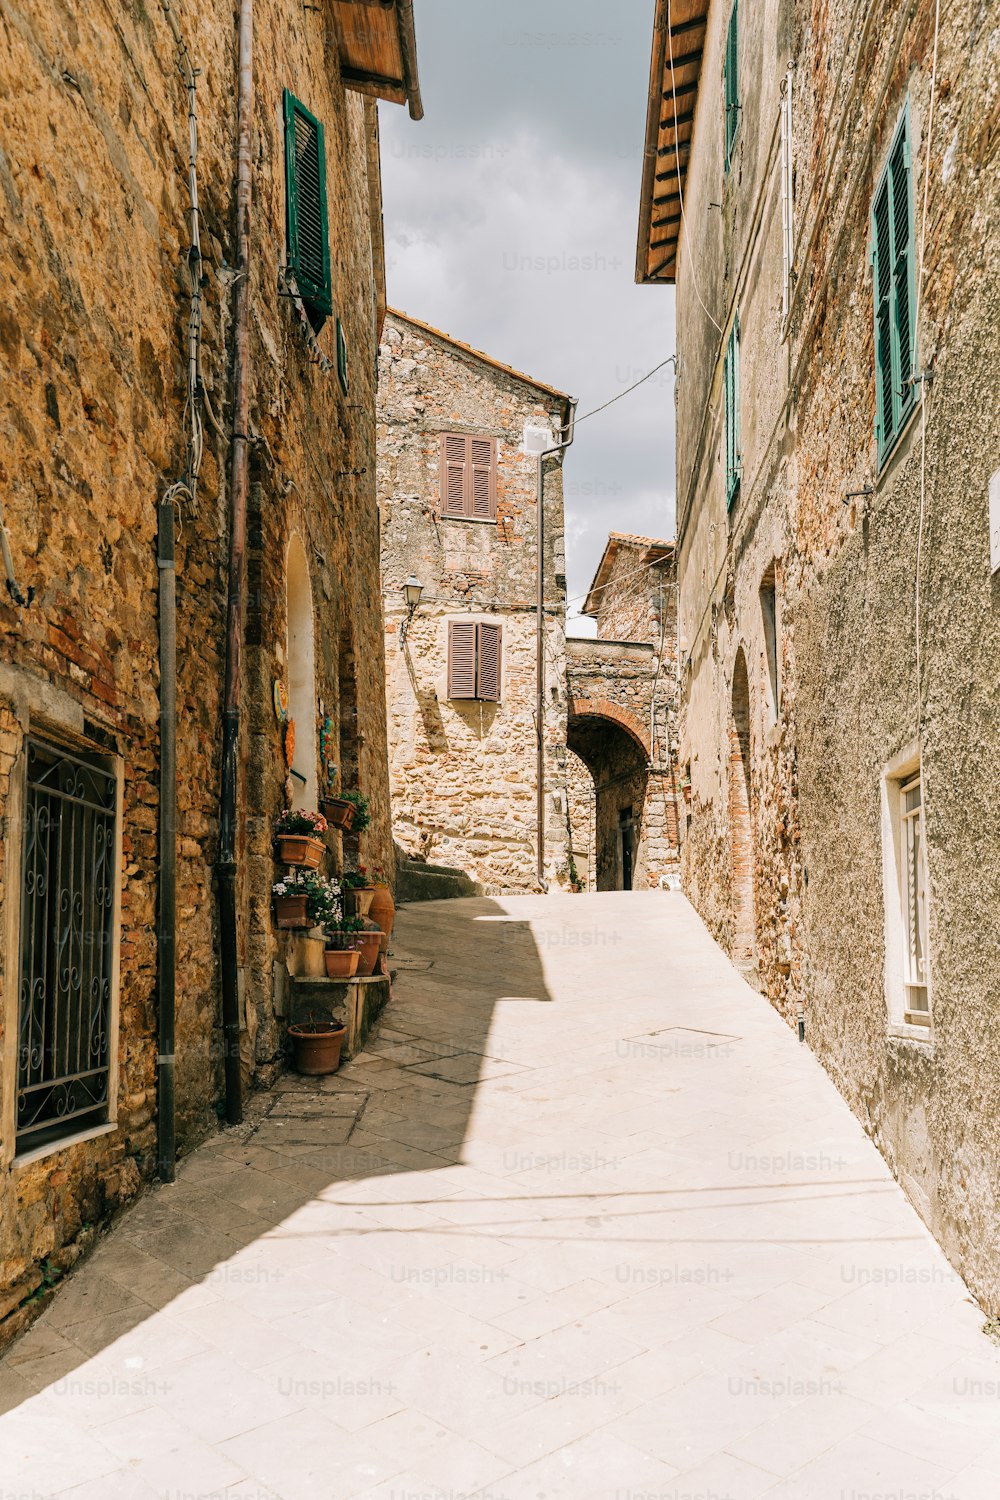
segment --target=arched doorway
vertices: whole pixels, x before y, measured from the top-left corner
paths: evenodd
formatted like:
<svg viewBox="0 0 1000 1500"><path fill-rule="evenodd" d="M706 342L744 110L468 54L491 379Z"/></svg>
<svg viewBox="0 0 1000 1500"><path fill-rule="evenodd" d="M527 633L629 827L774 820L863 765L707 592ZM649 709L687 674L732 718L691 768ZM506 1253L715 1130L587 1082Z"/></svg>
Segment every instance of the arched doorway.
<svg viewBox="0 0 1000 1500"><path fill-rule="evenodd" d="M306 551L299 534L294 532L289 541L286 558L286 604L289 714L295 725L295 745L291 772L295 790L294 801L312 810L317 807L318 797L314 619L310 576Z"/></svg>
<svg viewBox="0 0 1000 1500"><path fill-rule="evenodd" d="M750 706L748 673L744 650L740 647L734 662L730 727L729 786L728 802L731 868L731 894L734 928L732 957L738 962L752 962L755 950L751 777Z"/></svg>
<svg viewBox="0 0 1000 1500"><path fill-rule="evenodd" d="M633 889L646 884L642 833L648 774L648 754L644 745L620 722L595 712L572 711L568 723L568 749L581 760L593 779L594 870L590 873L589 888L601 891Z"/></svg>

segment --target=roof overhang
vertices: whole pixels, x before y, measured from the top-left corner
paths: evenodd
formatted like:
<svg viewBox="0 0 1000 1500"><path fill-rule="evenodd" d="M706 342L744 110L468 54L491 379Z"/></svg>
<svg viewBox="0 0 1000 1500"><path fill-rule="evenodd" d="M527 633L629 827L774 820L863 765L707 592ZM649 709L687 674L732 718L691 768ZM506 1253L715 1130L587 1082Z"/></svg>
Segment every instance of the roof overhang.
<svg viewBox="0 0 1000 1500"><path fill-rule="evenodd" d="M393 102L408 105L411 118L418 121L423 115L418 76L412 0L331 0L332 17L339 51L342 80L346 88Z"/></svg>
<svg viewBox="0 0 1000 1500"><path fill-rule="evenodd" d="M640 284L675 283L682 217L682 206L692 139L706 34L709 0L657 0L655 15L648 98L635 279Z"/></svg>
<svg viewBox="0 0 1000 1500"><path fill-rule="evenodd" d="M600 609L599 596L606 586L613 566L619 551L623 548L641 552L641 565L653 565L658 562L665 562L673 558L675 550L674 541L643 537L632 534L611 532L581 610L581 615L596 616Z"/></svg>

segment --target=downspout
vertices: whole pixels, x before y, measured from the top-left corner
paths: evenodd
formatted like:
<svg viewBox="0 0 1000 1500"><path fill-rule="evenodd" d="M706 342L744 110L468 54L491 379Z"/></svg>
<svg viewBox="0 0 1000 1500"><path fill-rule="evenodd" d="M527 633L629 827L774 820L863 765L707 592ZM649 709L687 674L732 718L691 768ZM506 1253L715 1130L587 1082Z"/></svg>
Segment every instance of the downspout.
<svg viewBox="0 0 1000 1500"><path fill-rule="evenodd" d="M572 444L575 430L576 400L568 402L567 419L561 430L563 435L559 442L537 454L536 484L537 537L536 596L536 876L540 890L547 893L548 887L544 873L545 833L544 795L545 791L544 740L545 639L544 618L544 459L553 454L562 452Z"/></svg>
<svg viewBox="0 0 1000 1500"><path fill-rule="evenodd" d="M253 81L252 70L253 0L239 0L238 156L236 186L236 270L234 321L233 422L230 465L230 524L219 836L217 859L219 914L219 950L221 979L226 1121L236 1125L242 1120L242 1084L240 1050L236 861L237 785L241 682L242 637L246 587L245 558L248 475L249 373L249 290Z"/></svg>
<svg viewBox="0 0 1000 1500"><path fill-rule="evenodd" d="M176 582L174 536L174 498L167 496L160 502L158 529L160 714L160 824L158 928L158 1013L157 1126L158 1174L161 1182L175 1181L176 1140L175 1087L176 908Z"/></svg>

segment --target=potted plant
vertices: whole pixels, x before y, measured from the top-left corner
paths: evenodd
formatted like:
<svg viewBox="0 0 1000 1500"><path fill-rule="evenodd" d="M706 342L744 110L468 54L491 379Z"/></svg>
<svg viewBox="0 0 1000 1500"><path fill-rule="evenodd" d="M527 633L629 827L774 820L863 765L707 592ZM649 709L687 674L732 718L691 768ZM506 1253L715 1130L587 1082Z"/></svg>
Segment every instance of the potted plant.
<svg viewBox="0 0 1000 1500"><path fill-rule="evenodd" d="M340 924L343 913L340 883L335 879L327 878L307 872L309 876L308 883L307 912L311 925L326 930L335 928Z"/></svg>
<svg viewBox="0 0 1000 1500"><path fill-rule="evenodd" d="M345 798L336 797L331 793L320 799L321 809L330 826L337 827L345 831L351 831L354 814L353 804Z"/></svg>
<svg viewBox="0 0 1000 1500"><path fill-rule="evenodd" d="M278 861L289 866L298 866L315 870L319 868L325 846L321 836L327 829L327 820L318 812L286 809L279 814L274 825L275 842Z"/></svg>
<svg viewBox="0 0 1000 1500"><path fill-rule="evenodd" d="M308 928L311 924L307 910L309 889L302 872L294 869L290 874L272 885L272 897L275 923L280 930L289 930Z"/></svg>
<svg viewBox="0 0 1000 1500"><path fill-rule="evenodd" d="M292 1041L295 1071L306 1076L319 1076L336 1072L339 1066L342 1047L346 1034L346 1028L343 1023L333 1019L318 1019L311 1013L307 1021L288 1026L288 1034Z"/></svg>
<svg viewBox="0 0 1000 1500"><path fill-rule="evenodd" d="M343 793L343 800L352 805L353 813L351 828L353 832L360 832L370 825L371 819L369 799L356 788Z"/></svg>
<svg viewBox="0 0 1000 1500"><path fill-rule="evenodd" d="M357 974L361 977L366 977L372 974L378 959L382 934L377 928L373 930L361 916L349 916L343 918L338 927L328 932L328 938L336 944L348 939L358 954Z"/></svg>
<svg viewBox="0 0 1000 1500"><path fill-rule="evenodd" d="M374 890L365 867L360 865L356 871L346 871L342 877L345 910L350 916L367 917L374 894Z"/></svg>
<svg viewBox="0 0 1000 1500"><path fill-rule="evenodd" d="M325 963L328 978L345 981L352 979L357 972L361 954L361 946L357 940L357 930L351 925L353 920L350 916L346 916L339 927L327 929L326 936Z"/></svg>

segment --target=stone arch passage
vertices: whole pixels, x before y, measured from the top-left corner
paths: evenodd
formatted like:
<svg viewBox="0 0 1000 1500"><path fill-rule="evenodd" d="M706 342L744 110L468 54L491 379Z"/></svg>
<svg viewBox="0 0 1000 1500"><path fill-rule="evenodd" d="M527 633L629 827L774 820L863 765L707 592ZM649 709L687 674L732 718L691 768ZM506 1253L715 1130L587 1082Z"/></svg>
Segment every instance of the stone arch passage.
<svg viewBox="0 0 1000 1500"><path fill-rule="evenodd" d="M286 558L286 605L289 715L295 726L295 744L292 768L295 802L311 809L316 808L318 799L316 728L315 641L312 593L307 554L301 538L297 532L290 537Z"/></svg>
<svg viewBox="0 0 1000 1500"><path fill-rule="evenodd" d="M630 889L644 884L643 819L648 777L648 756L636 724L622 724L628 710L617 709L613 716L598 712L596 700L585 700L585 706L573 702L568 723L568 747L585 764L594 781L595 868L589 885L600 891Z"/></svg>
<svg viewBox="0 0 1000 1500"><path fill-rule="evenodd" d="M750 751L750 705L748 671L744 651L740 646L734 664L731 705L728 808L729 816L732 904L734 919L733 959L749 963L753 960L755 948L755 932Z"/></svg>

